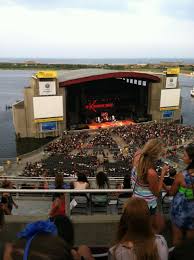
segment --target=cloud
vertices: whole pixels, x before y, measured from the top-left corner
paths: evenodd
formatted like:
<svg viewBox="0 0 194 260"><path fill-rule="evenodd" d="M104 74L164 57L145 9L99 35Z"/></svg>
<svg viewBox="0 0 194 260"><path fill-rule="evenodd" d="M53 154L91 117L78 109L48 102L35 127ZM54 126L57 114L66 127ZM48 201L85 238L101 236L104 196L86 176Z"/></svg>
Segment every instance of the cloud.
<svg viewBox="0 0 194 260"><path fill-rule="evenodd" d="M8 57L43 57L64 58L119 57L117 58L158 57L189 57L193 56L194 50L194 35L193 31L194 25L194 21L187 19L179 19L175 16L161 13L160 5L161 1L151 0L145 0L125 1L127 11L118 11L116 7L117 0L114 1L114 10L108 12L104 9L74 8L52 8L44 10L44 8L27 8L26 5L16 5L10 0L9 5L2 5L0 11L0 42L1 56ZM103 0L107 5L110 1Z"/></svg>
<svg viewBox="0 0 194 260"><path fill-rule="evenodd" d="M161 13L175 18L178 19L190 20L194 20L193 9L194 11L194 1L192 0L169 0L164 0L160 2L160 9Z"/></svg>
<svg viewBox="0 0 194 260"><path fill-rule="evenodd" d="M65 8L84 9L97 10L116 11L124 11L127 9L129 0L57 0L53 1L53 0L42 1L36 0L11 0L14 4L18 6L22 6L26 8L40 9L45 10L52 9ZM6 4L6 0L0 0L0 3L3 2Z"/></svg>

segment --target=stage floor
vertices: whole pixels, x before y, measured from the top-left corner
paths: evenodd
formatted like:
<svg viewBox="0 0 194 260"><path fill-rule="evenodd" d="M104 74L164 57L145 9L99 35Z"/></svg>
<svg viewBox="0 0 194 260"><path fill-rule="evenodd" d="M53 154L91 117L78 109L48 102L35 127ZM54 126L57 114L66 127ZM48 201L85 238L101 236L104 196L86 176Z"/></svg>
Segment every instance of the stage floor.
<svg viewBox="0 0 194 260"><path fill-rule="evenodd" d="M89 129L97 129L101 128L116 127L127 125L132 125L136 123L132 120L123 120L121 121L115 121L109 122L97 123L93 123L88 125Z"/></svg>

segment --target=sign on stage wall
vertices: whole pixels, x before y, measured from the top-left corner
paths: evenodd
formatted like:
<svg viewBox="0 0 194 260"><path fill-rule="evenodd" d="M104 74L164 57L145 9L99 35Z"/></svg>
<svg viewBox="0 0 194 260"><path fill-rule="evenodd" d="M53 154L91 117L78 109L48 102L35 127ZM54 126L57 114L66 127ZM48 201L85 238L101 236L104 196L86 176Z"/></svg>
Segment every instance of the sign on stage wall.
<svg viewBox="0 0 194 260"><path fill-rule="evenodd" d="M179 67L176 67L172 68L167 68L166 74L169 75L178 75L180 72L180 68Z"/></svg>
<svg viewBox="0 0 194 260"><path fill-rule="evenodd" d="M168 108L171 107L170 110L175 110L173 109L172 108L172 107L177 109L179 108L180 98L180 91L182 90L178 89L164 89L162 90L161 91L160 106L160 110L167 110L164 108Z"/></svg>
<svg viewBox="0 0 194 260"><path fill-rule="evenodd" d="M173 110L167 110L163 112L163 118L173 118L174 112Z"/></svg>
<svg viewBox="0 0 194 260"><path fill-rule="evenodd" d="M177 86L177 77L166 77L166 88L176 88Z"/></svg>
<svg viewBox="0 0 194 260"><path fill-rule="evenodd" d="M39 71L36 75L37 78L57 78L57 72L55 71Z"/></svg>
<svg viewBox="0 0 194 260"><path fill-rule="evenodd" d="M41 132L46 132L55 131L57 128L57 123L55 122L45 122L40 124L41 130Z"/></svg>
<svg viewBox="0 0 194 260"><path fill-rule="evenodd" d="M44 96L40 97L33 97L33 103L34 119L48 118L57 117L63 117L63 96Z"/></svg>
<svg viewBox="0 0 194 260"><path fill-rule="evenodd" d="M41 96L52 95L56 95L56 82L54 81L40 81L39 84L39 95Z"/></svg>
<svg viewBox="0 0 194 260"><path fill-rule="evenodd" d="M63 117L53 117L51 118L46 118L38 119L34 119L35 124L36 123L49 122L55 121L56 122L63 121Z"/></svg>

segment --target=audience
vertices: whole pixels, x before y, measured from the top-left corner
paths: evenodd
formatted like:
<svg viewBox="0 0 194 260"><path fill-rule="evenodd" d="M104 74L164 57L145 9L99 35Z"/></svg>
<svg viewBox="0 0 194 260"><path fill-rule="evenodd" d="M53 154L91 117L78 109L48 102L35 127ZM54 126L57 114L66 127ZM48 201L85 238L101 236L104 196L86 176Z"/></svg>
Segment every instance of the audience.
<svg viewBox="0 0 194 260"><path fill-rule="evenodd" d="M172 186L168 193L175 196L172 205L171 215L173 226L173 242L176 246L171 255L171 259L181 259L185 253L185 248L191 248L193 241L182 241L194 237L193 217L194 213L193 199L194 167L193 163L194 157L194 146L190 145L185 148L183 160L189 166L181 173L176 174L176 169L171 167L168 178L165 176L170 168L158 160L161 156L177 164L181 163L179 155L182 151L185 142L190 142L194 136L194 127L179 125L172 123L151 123L141 124L82 132L78 133L66 134L46 146L45 151L49 157L36 163L27 163L22 176L30 177L47 176L55 176L55 185L49 185L47 181L37 187L41 188L64 189L70 188L64 181L64 176L77 177L77 181L71 183L71 188L76 190L88 189L90 186L87 177L96 176L96 182L90 187L95 189L106 189L110 188L108 176L124 176L124 181L120 188L127 189L134 188L134 197L128 200L120 220L116 243L109 251L109 259L120 260L136 259L163 260L168 259L168 251L165 239L161 236L155 235L152 228L153 220L156 215L157 207L157 198L165 181L165 185ZM11 244L0 245L1 256L6 260L23 259L63 259L81 260L83 255L84 259L93 260L90 249L84 246L74 250L74 232L72 222L66 217L65 206L65 193L56 193L53 197L51 209L49 214L52 232L39 231L29 236L21 235L20 239ZM0 207L0 230L4 221L4 214L11 214L13 206L17 207L10 193L3 192ZM115 140L120 138L126 145L125 149L120 147ZM7 181L2 184L2 188L12 188L12 183ZM157 167L162 169L160 175L156 171ZM100 194L93 194L93 200ZM130 172L132 168L131 184L130 181ZM98 172L100 167L103 167L103 171ZM124 194L128 198L130 194ZM165 152L161 151L165 147Z"/></svg>
<svg viewBox="0 0 194 260"><path fill-rule="evenodd" d="M64 135L46 146L45 151L49 156L47 159L34 163L28 163L23 171L23 175L28 177L37 176L42 176L47 169L48 173L48 176L54 176L57 174L61 174L65 176L73 176L78 172L82 172L92 177L94 171L96 171L99 165L102 164L108 176L124 176L127 172L131 170L134 153L146 143L150 139L157 138L161 138L166 148L164 156L176 163L180 163L179 153L181 150L185 142L190 141L194 136L194 128L190 126L179 125L174 123L157 123L151 122L149 123L145 123L104 129L100 129L95 131L86 131L79 133L73 133ZM126 144L127 150L123 151L117 144L114 139L114 137L120 137ZM110 162L107 158L107 154L112 154L114 161ZM104 162L101 162L97 159L99 154L103 155Z"/></svg>

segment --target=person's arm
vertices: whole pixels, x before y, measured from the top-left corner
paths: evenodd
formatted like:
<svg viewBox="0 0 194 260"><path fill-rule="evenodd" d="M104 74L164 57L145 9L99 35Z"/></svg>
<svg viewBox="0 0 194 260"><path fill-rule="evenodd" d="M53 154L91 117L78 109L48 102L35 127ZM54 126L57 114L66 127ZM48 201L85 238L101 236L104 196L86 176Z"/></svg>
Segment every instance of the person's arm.
<svg viewBox="0 0 194 260"><path fill-rule="evenodd" d="M182 177L182 173L178 173L175 177L175 179L173 183L173 184L168 192L168 193L170 196L174 196L177 192L182 181L183 175Z"/></svg>
<svg viewBox="0 0 194 260"><path fill-rule="evenodd" d="M139 149L140 150L136 151L134 156L133 161L132 163L133 167L137 167L141 154L141 150Z"/></svg>
<svg viewBox="0 0 194 260"><path fill-rule="evenodd" d="M155 170L154 169L150 169L148 172L148 176L147 178L149 186L150 189L153 194L158 197L160 193L161 189L162 191L164 177L166 173L167 173L169 168L165 165L166 166L163 166L159 180L158 182L158 176Z"/></svg>
<svg viewBox="0 0 194 260"><path fill-rule="evenodd" d="M14 200L13 199L13 204L16 209L18 209L18 205L16 204Z"/></svg>

